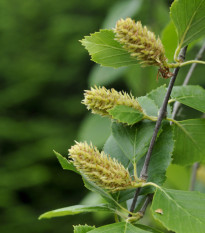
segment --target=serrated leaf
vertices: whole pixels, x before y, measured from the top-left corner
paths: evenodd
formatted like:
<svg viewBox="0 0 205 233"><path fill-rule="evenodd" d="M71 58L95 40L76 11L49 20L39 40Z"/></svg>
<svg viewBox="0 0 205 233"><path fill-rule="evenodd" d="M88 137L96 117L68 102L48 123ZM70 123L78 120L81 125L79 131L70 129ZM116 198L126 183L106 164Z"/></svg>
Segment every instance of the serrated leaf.
<svg viewBox="0 0 205 233"><path fill-rule="evenodd" d="M62 167L64 170L70 170L75 172L79 174L79 173L73 164L74 163L69 162L68 159L67 159L64 157L59 153L54 150L53 151Z"/></svg>
<svg viewBox="0 0 205 233"><path fill-rule="evenodd" d="M147 121L143 121L131 127L120 124L114 123L112 125L112 134L120 148L128 159L133 162L133 161L137 162L146 152L154 130L155 123Z"/></svg>
<svg viewBox="0 0 205 233"><path fill-rule="evenodd" d="M140 228L144 230L147 230L148 232L157 233L164 233L158 230L145 225L139 224L135 224L135 227L136 225L139 229Z"/></svg>
<svg viewBox="0 0 205 233"><path fill-rule="evenodd" d="M81 225L72 226L74 227L74 233L86 233L96 228L95 227L95 226Z"/></svg>
<svg viewBox="0 0 205 233"><path fill-rule="evenodd" d="M114 30L107 30L103 29L98 32L95 33L85 37L81 42L85 47L88 51L91 56L93 61L102 65L117 68L123 66L133 65L137 63L137 62L136 58L130 56L130 55L122 46L119 42L115 40L115 35L113 31Z"/></svg>
<svg viewBox="0 0 205 233"><path fill-rule="evenodd" d="M133 225L129 223L125 222L119 222L121 223L116 223L107 225L102 227L100 227L89 232L92 233L149 233L153 231L144 230L141 228L136 227Z"/></svg>
<svg viewBox="0 0 205 233"><path fill-rule="evenodd" d="M144 118L144 114L138 110L128 106L122 105L118 105L113 108L107 111L112 115L112 118L118 120L118 122L125 123L129 125L132 125L140 121Z"/></svg>
<svg viewBox="0 0 205 233"><path fill-rule="evenodd" d="M183 165L189 165L195 162L199 161L205 161L204 157L205 151L205 119L191 119L189 120L179 121L175 124L174 125L174 129L175 147L173 155L173 163Z"/></svg>
<svg viewBox="0 0 205 233"><path fill-rule="evenodd" d="M158 112L159 111L163 103L167 90L166 86L164 85L161 86L153 90L147 94L147 98L148 97L153 100L155 104L158 108ZM171 116L171 108L169 104L167 107L167 114L170 118Z"/></svg>
<svg viewBox="0 0 205 233"><path fill-rule="evenodd" d="M102 204L100 205L78 205L62 208L50 211L45 213L41 215L40 215L39 219L48 218L58 217L62 216L73 215L82 213L87 212L97 212L101 211L112 212L114 211L109 207L110 206L106 204Z"/></svg>
<svg viewBox="0 0 205 233"><path fill-rule="evenodd" d="M205 225L205 194L197 192L184 191L164 189L160 188L156 192L154 196L151 208L152 213L155 219L162 223L167 229L179 233L204 233ZM157 208L162 210L162 214L156 212Z"/></svg>
<svg viewBox="0 0 205 233"><path fill-rule="evenodd" d="M171 94L172 99L195 109L204 113L205 113L205 91L202 87L198 86L193 86L189 85L191 86L175 86Z"/></svg>
<svg viewBox="0 0 205 233"><path fill-rule="evenodd" d="M159 110L157 106L154 101L154 100L151 99L147 96L141 96L143 97L139 97L138 100L138 101L140 105L143 109L146 114L146 115L151 116L156 116L156 117L158 116L158 112Z"/></svg>
<svg viewBox="0 0 205 233"><path fill-rule="evenodd" d="M183 47L187 45L191 42L205 35L205 19L204 15L205 9L205 0L175 0L172 5L170 9L171 17L175 25L178 35L178 39L179 47Z"/></svg>

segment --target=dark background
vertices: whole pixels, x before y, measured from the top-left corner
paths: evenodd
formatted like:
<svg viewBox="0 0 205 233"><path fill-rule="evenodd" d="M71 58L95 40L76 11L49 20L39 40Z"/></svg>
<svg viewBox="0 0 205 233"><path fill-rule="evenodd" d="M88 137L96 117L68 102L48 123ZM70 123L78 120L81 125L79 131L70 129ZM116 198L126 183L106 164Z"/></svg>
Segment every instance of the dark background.
<svg viewBox="0 0 205 233"><path fill-rule="evenodd" d="M72 225L88 223L97 226L114 221L111 216L98 214L79 215L39 221L37 216L49 210L78 204L82 201L89 203L94 198L98 202L98 197L92 197L84 187L80 177L73 173L62 170L52 151L54 149L66 156L68 148L77 140L92 140L95 145L101 148L109 134L109 120L95 116L91 116L80 102L83 98L83 90L88 88L91 84L104 85L108 88L113 86L118 90L132 91L134 95L139 96L166 82L161 79L156 81L157 72L155 68L142 69L138 67L124 68L114 71L110 68L100 72L100 68L91 62L87 52L81 45L79 40L103 27L114 27L113 22L121 17L131 16L137 20L140 20L159 35L169 21L169 8L171 1L157 0L140 1L136 0L123 1L117 0L88 0L84 1L76 0L0 0L0 167L0 233L23 233L72 232ZM202 67L198 65L192 83L205 84ZM181 118L195 117L200 114L185 108L181 112ZM200 46L196 45L190 52L188 56L193 59ZM180 84L188 68L184 68L177 80Z"/></svg>

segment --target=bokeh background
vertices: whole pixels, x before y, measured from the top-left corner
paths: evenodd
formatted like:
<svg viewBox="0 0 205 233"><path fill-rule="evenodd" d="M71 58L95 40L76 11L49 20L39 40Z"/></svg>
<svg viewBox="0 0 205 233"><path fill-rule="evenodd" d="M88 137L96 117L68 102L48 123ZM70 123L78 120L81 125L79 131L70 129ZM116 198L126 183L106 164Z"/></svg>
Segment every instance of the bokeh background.
<svg viewBox="0 0 205 233"><path fill-rule="evenodd" d="M38 216L48 210L84 203L98 202L99 198L90 194L84 187L80 177L71 172L62 170L52 151L54 149L65 156L69 147L73 144L75 139L91 141L101 149L110 132L110 120L91 115L81 103L83 96L83 90L87 89L92 85L104 85L108 88L113 87L119 90L131 91L136 96L142 95L167 81L160 79L156 82L157 70L153 68L142 69L138 66L117 69L107 68L102 68L90 61L89 55L79 42L84 36L103 28L113 28L118 18L130 16L146 25L157 34L161 35L163 29L169 22L169 8L172 1L156 0L98 0L63 0L59 1L55 0L0 0L0 7L0 233L14 233L45 233L49 232L68 233L73 232L72 225L87 223L93 225L99 226L105 223L113 222L113 217L103 214L87 214L39 221ZM190 170L174 166L169 169L167 185L182 189L188 189ZM198 66L195 71L191 83L205 86L204 71L203 66ZM180 111L179 118L200 117L200 113L183 107ZM193 59L200 46L200 40L189 52L188 57ZM189 68L184 68L180 73L177 83L182 83L183 78ZM176 176L185 177L179 181Z"/></svg>

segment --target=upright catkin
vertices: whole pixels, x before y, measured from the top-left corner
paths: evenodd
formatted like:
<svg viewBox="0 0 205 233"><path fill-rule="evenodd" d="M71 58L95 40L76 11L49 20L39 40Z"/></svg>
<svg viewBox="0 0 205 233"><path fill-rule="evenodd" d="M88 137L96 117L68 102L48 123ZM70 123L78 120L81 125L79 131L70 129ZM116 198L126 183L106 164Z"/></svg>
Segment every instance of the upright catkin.
<svg viewBox="0 0 205 233"><path fill-rule="evenodd" d="M128 171L124 166L114 159L107 155L102 151L101 153L91 144L89 145L85 142L79 142L81 143L76 142L76 144L69 149L69 153L70 157L73 161L73 163L77 169L84 174L87 178L95 183L99 186L111 192L115 192L117 191L126 189L134 186L134 182L132 180Z"/></svg>
<svg viewBox="0 0 205 233"><path fill-rule="evenodd" d="M160 38L156 38L155 34L148 30L146 26L143 27L140 21L136 22L130 18L126 19L120 19L116 24L114 31L116 35L116 39L119 43L123 45L123 48L129 52L131 56L135 57L140 63L143 67L148 66L158 66L161 73L164 78L168 78L171 74L169 71L166 55L165 57L165 51L162 43Z"/></svg>
<svg viewBox="0 0 205 233"><path fill-rule="evenodd" d="M91 88L91 90L86 90L84 94L84 100L81 102L86 105L89 110L91 109L93 114L98 114L102 116L107 116L112 117L109 113L108 111L118 105L123 105L131 107L143 113L143 111L141 107L136 98L124 92L118 92L114 89L108 90L104 87L96 87L95 85L95 88Z"/></svg>

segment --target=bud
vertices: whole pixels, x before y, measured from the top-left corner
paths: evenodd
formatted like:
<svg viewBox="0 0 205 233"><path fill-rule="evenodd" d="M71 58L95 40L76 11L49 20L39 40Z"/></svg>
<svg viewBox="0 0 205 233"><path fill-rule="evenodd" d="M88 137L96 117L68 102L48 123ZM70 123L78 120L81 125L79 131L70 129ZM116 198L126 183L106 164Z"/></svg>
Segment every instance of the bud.
<svg viewBox="0 0 205 233"><path fill-rule="evenodd" d="M85 142L81 143L76 142L76 145L72 146L69 150L70 158L73 158L73 163L79 171L86 175L89 180L93 181L97 185L112 192L114 192L132 187L134 187L134 183L131 178L127 169L121 164L114 159L107 155L103 152L99 152L95 146L89 145Z"/></svg>
<svg viewBox="0 0 205 233"><path fill-rule="evenodd" d="M116 24L115 32L116 34L116 40L120 42L123 46L132 56L137 58L143 67L148 66L154 65L155 66L159 66L159 71L165 79L170 76L167 62L167 58L165 57L165 53L164 48L160 39L160 38L156 39L155 34L147 29L147 26L143 27L140 21L136 22L130 18L124 19L119 20Z"/></svg>
<svg viewBox="0 0 205 233"><path fill-rule="evenodd" d="M104 87L99 87L98 89L95 85L95 88L91 88L91 90L86 90L84 95L85 99L81 102L86 105L88 109L91 109L93 114L98 114L102 116L110 116L108 110L109 110L118 105L123 105L131 107L143 112L143 111L137 100L131 95L126 94L128 93L122 92L118 92L114 89L108 90Z"/></svg>

